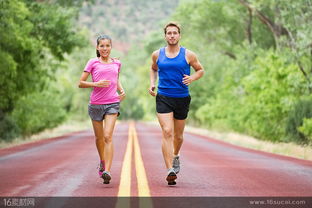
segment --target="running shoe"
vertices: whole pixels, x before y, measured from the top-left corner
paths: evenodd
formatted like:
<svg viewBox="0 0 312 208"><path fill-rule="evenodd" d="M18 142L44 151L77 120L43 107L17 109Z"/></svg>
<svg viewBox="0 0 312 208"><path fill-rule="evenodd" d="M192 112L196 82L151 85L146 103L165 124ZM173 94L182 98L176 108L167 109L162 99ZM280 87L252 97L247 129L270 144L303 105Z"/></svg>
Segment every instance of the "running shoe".
<svg viewBox="0 0 312 208"><path fill-rule="evenodd" d="M98 171L99 176L102 177L102 175L105 170L105 163L103 162L104 163L100 162L99 164Z"/></svg>
<svg viewBox="0 0 312 208"><path fill-rule="evenodd" d="M109 184L111 179L111 175L110 172L106 171L104 171L102 175L103 180L104 179L103 183L105 184Z"/></svg>
<svg viewBox="0 0 312 208"><path fill-rule="evenodd" d="M180 163L179 156L175 156L173 159L173 168L176 174L178 174L180 170Z"/></svg>
<svg viewBox="0 0 312 208"><path fill-rule="evenodd" d="M175 179L176 181L177 177L177 176L173 168L171 168L168 170L168 174L166 178L166 179L168 183L168 185L176 185Z"/></svg>

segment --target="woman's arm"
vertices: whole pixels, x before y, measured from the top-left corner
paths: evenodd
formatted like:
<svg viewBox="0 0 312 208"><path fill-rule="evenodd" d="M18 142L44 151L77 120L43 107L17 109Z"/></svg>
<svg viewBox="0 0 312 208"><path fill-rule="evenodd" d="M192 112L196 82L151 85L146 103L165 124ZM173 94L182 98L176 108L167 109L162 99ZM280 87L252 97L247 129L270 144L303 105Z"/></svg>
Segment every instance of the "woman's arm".
<svg viewBox="0 0 312 208"><path fill-rule="evenodd" d="M99 87L108 87L110 84L110 80L101 80L97 82L89 82L85 80L87 80L90 73L88 72L83 72L79 81L78 87L80 88L84 88Z"/></svg>
<svg viewBox="0 0 312 208"><path fill-rule="evenodd" d="M120 101L124 100L124 99L126 95L126 94L118 77L117 90L119 91L119 95Z"/></svg>

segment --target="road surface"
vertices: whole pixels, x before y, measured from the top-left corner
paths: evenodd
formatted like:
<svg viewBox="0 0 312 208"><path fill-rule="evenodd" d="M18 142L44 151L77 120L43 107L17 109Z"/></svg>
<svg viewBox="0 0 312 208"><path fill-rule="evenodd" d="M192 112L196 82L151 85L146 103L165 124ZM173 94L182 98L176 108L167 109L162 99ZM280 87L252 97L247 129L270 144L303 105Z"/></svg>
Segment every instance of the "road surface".
<svg viewBox="0 0 312 208"><path fill-rule="evenodd" d="M113 139L115 151L112 169L112 179L110 185L103 184L97 173L98 158L92 130L73 133L65 136L43 140L0 150L0 188L1 206L5 207L6 203L29 198L34 196L37 204L43 205L43 198L47 207L54 207L55 199L60 202L59 207L67 207L66 197L79 197L75 200L86 197L97 199L108 197L111 201L105 207L126 207L125 202L117 199L122 196L124 200L129 200L144 196L146 202L133 201L128 203L127 207L143 207L147 206L164 207L151 199L158 197L168 199L182 199L183 203L197 199L223 200L231 203L245 198L258 200L265 199L265 204L269 207L269 200L287 200L288 198L305 201L301 207L311 207L312 187L312 161L302 160L249 149L236 146L204 136L186 132L181 153L181 170L178 177L176 186L168 186L165 179L167 173L163 160L161 150L161 132L159 126L140 122L121 122L116 125ZM247 203L245 207L252 206ZM254 205L251 207L262 207ZM174 205L178 205L175 201Z"/></svg>

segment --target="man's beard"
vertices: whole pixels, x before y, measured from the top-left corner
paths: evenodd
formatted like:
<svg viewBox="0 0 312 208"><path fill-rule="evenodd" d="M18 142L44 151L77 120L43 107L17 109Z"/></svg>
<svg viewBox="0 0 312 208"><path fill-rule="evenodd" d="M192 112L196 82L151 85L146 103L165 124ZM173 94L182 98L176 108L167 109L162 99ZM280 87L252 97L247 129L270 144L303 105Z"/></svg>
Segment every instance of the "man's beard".
<svg viewBox="0 0 312 208"><path fill-rule="evenodd" d="M167 44L171 46L173 46L178 45L179 41L176 41L172 43L169 41L167 41Z"/></svg>

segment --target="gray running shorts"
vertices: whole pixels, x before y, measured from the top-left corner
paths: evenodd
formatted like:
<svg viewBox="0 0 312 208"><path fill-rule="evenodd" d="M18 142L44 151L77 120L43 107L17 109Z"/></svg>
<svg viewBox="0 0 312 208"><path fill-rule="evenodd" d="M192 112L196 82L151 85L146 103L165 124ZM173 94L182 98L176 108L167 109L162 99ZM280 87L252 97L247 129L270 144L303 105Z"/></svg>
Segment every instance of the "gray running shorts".
<svg viewBox="0 0 312 208"><path fill-rule="evenodd" d="M105 115L110 114L118 114L119 117L119 114L120 104L118 101L117 103L107 104L99 105L89 104L88 107L88 111L89 115L92 120L100 121L104 120L105 116Z"/></svg>

